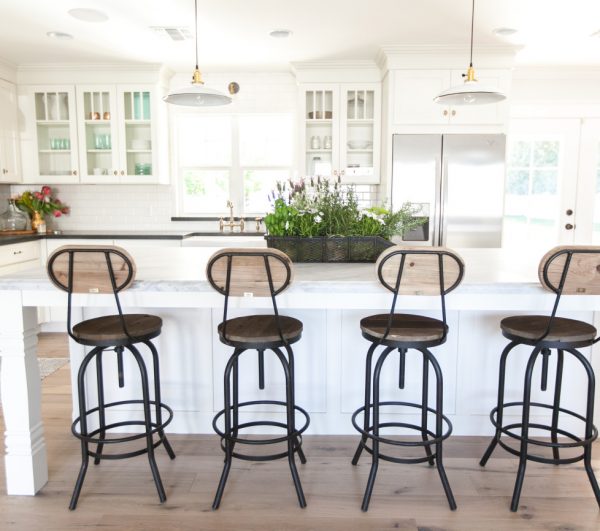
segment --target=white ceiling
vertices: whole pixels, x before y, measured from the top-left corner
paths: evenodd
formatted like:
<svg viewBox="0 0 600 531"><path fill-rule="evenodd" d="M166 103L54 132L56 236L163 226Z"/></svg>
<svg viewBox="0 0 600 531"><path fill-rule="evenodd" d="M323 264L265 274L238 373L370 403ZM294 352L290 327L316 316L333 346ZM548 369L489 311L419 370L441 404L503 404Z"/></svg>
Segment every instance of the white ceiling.
<svg viewBox="0 0 600 531"><path fill-rule="evenodd" d="M329 60L357 60L374 59L381 45L437 45L464 46L468 55L471 0L199 0L199 31L200 67L204 70L245 70L288 69L290 62ZM150 26L188 26L193 30L193 0L1 0L0 37L0 57L14 64L41 63L100 63L133 62L163 63L178 71L192 70L194 58L194 41L174 42L162 38L150 30ZM492 28L506 26L520 29L510 43L523 46L517 57L517 64L600 65L600 37L589 36L600 29L600 0L477 0L475 24L475 63L477 67L477 46L507 45L508 41L493 34ZM76 7L91 7L104 11L110 19L103 23L86 23L72 18L66 11ZM274 28L290 28L294 36L284 40L270 38L267 33ZM47 31L61 31L73 34L74 40L60 41L46 37Z"/></svg>

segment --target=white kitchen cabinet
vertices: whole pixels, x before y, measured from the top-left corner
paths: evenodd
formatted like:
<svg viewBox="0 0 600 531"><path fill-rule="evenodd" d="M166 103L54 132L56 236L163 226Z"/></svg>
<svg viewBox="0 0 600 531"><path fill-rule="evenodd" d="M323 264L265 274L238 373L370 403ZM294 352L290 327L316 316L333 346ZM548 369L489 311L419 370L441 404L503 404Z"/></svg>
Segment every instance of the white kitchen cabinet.
<svg viewBox="0 0 600 531"><path fill-rule="evenodd" d="M445 70L426 69L422 70L397 70L393 72L392 107L392 122L397 125L501 125L506 122L508 114L508 107L506 101L494 104L471 106L466 105L458 106L451 106L441 105L433 101L438 94L449 87L459 85L464 82L462 70ZM509 89L509 82L510 76L507 70L489 70L476 70L476 76L479 81L498 88L502 92L507 93Z"/></svg>
<svg viewBox="0 0 600 531"><path fill-rule="evenodd" d="M301 170L304 176L340 176L344 183L377 184L379 179L381 112L381 94L379 84L374 83L354 84L345 83L341 84L303 84L301 90L301 108L302 122L301 147L303 166Z"/></svg>
<svg viewBox="0 0 600 531"><path fill-rule="evenodd" d="M166 114L160 112L158 88L154 85L78 85L62 87L44 87L24 86L20 98L20 106L25 119L25 129L22 139L24 180L31 183L144 184L168 183L167 160L166 154L167 144L165 135L159 136L159 116L166 128Z"/></svg>
<svg viewBox="0 0 600 531"><path fill-rule="evenodd" d="M13 244L0 245L0 275L18 272L25 269L37 267L40 265L41 252L40 251L40 240Z"/></svg>
<svg viewBox="0 0 600 531"><path fill-rule="evenodd" d="M156 126L152 117L155 113L153 107L157 98L153 88L146 86L100 86L96 85L84 86L77 85L77 99L80 163L82 173L81 182L97 184L114 183L154 183L158 181L157 141L155 132Z"/></svg>
<svg viewBox="0 0 600 531"><path fill-rule="evenodd" d="M0 79L0 183L16 183L21 182L20 157L16 86L10 82Z"/></svg>
<svg viewBox="0 0 600 531"><path fill-rule="evenodd" d="M23 92L19 98L19 104L25 119L22 141L22 154L23 182L32 183L79 183L79 166L77 146L77 134L75 104L75 91L73 86L28 86L22 88Z"/></svg>

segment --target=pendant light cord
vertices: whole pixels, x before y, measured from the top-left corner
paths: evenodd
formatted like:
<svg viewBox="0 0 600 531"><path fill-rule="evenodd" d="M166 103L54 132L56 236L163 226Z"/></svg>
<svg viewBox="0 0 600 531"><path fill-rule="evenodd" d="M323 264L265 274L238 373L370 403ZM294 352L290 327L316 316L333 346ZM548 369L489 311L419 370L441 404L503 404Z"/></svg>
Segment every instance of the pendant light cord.
<svg viewBox="0 0 600 531"><path fill-rule="evenodd" d="M195 44L196 64L196 70L198 70L198 26L197 5L197 0L195 0Z"/></svg>
<svg viewBox="0 0 600 531"><path fill-rule="evenodd" d="M470 52L470 67L474 66L473 65L473 43L474 23L474 18L475 0L472 0L472 10L471 31Z"/></svg>

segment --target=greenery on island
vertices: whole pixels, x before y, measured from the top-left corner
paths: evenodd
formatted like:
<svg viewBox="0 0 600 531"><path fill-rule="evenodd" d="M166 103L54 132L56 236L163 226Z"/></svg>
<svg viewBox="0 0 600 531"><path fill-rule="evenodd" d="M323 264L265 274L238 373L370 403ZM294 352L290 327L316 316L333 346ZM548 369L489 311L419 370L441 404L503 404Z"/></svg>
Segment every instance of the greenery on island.
<svg viewBox="0 0 600 531"><path fill-rule="evenodd" d="M327 179L318 179L278 182L275 190L271 192L270 197L274 210L265 217L265 225L270 236L320 237L325 236L379 236L387 239L423 224L426 219L417 215L417 209L408 203L403 204L400 210L392 211L382 206L367 208L360 208L357 193L352 185L342 185L339 180L331 181Z"/></svg>

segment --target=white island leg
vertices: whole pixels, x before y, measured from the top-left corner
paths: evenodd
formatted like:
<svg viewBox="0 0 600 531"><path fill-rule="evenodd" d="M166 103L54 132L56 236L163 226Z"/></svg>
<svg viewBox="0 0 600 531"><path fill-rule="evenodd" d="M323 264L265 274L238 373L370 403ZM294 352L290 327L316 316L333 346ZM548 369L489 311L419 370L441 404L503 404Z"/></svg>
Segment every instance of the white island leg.
<svg viewBox="0 0 600 531"><path fill-rule="evenodd" d="M41 390L39 369L36 357L37 333L37 316L36 307L22 307L21 291L2 291L0 295L0 328L1 388L2 410L5 428L5 462L7 495L35 495L48 481L47 459L41 414Z"/></svg>

